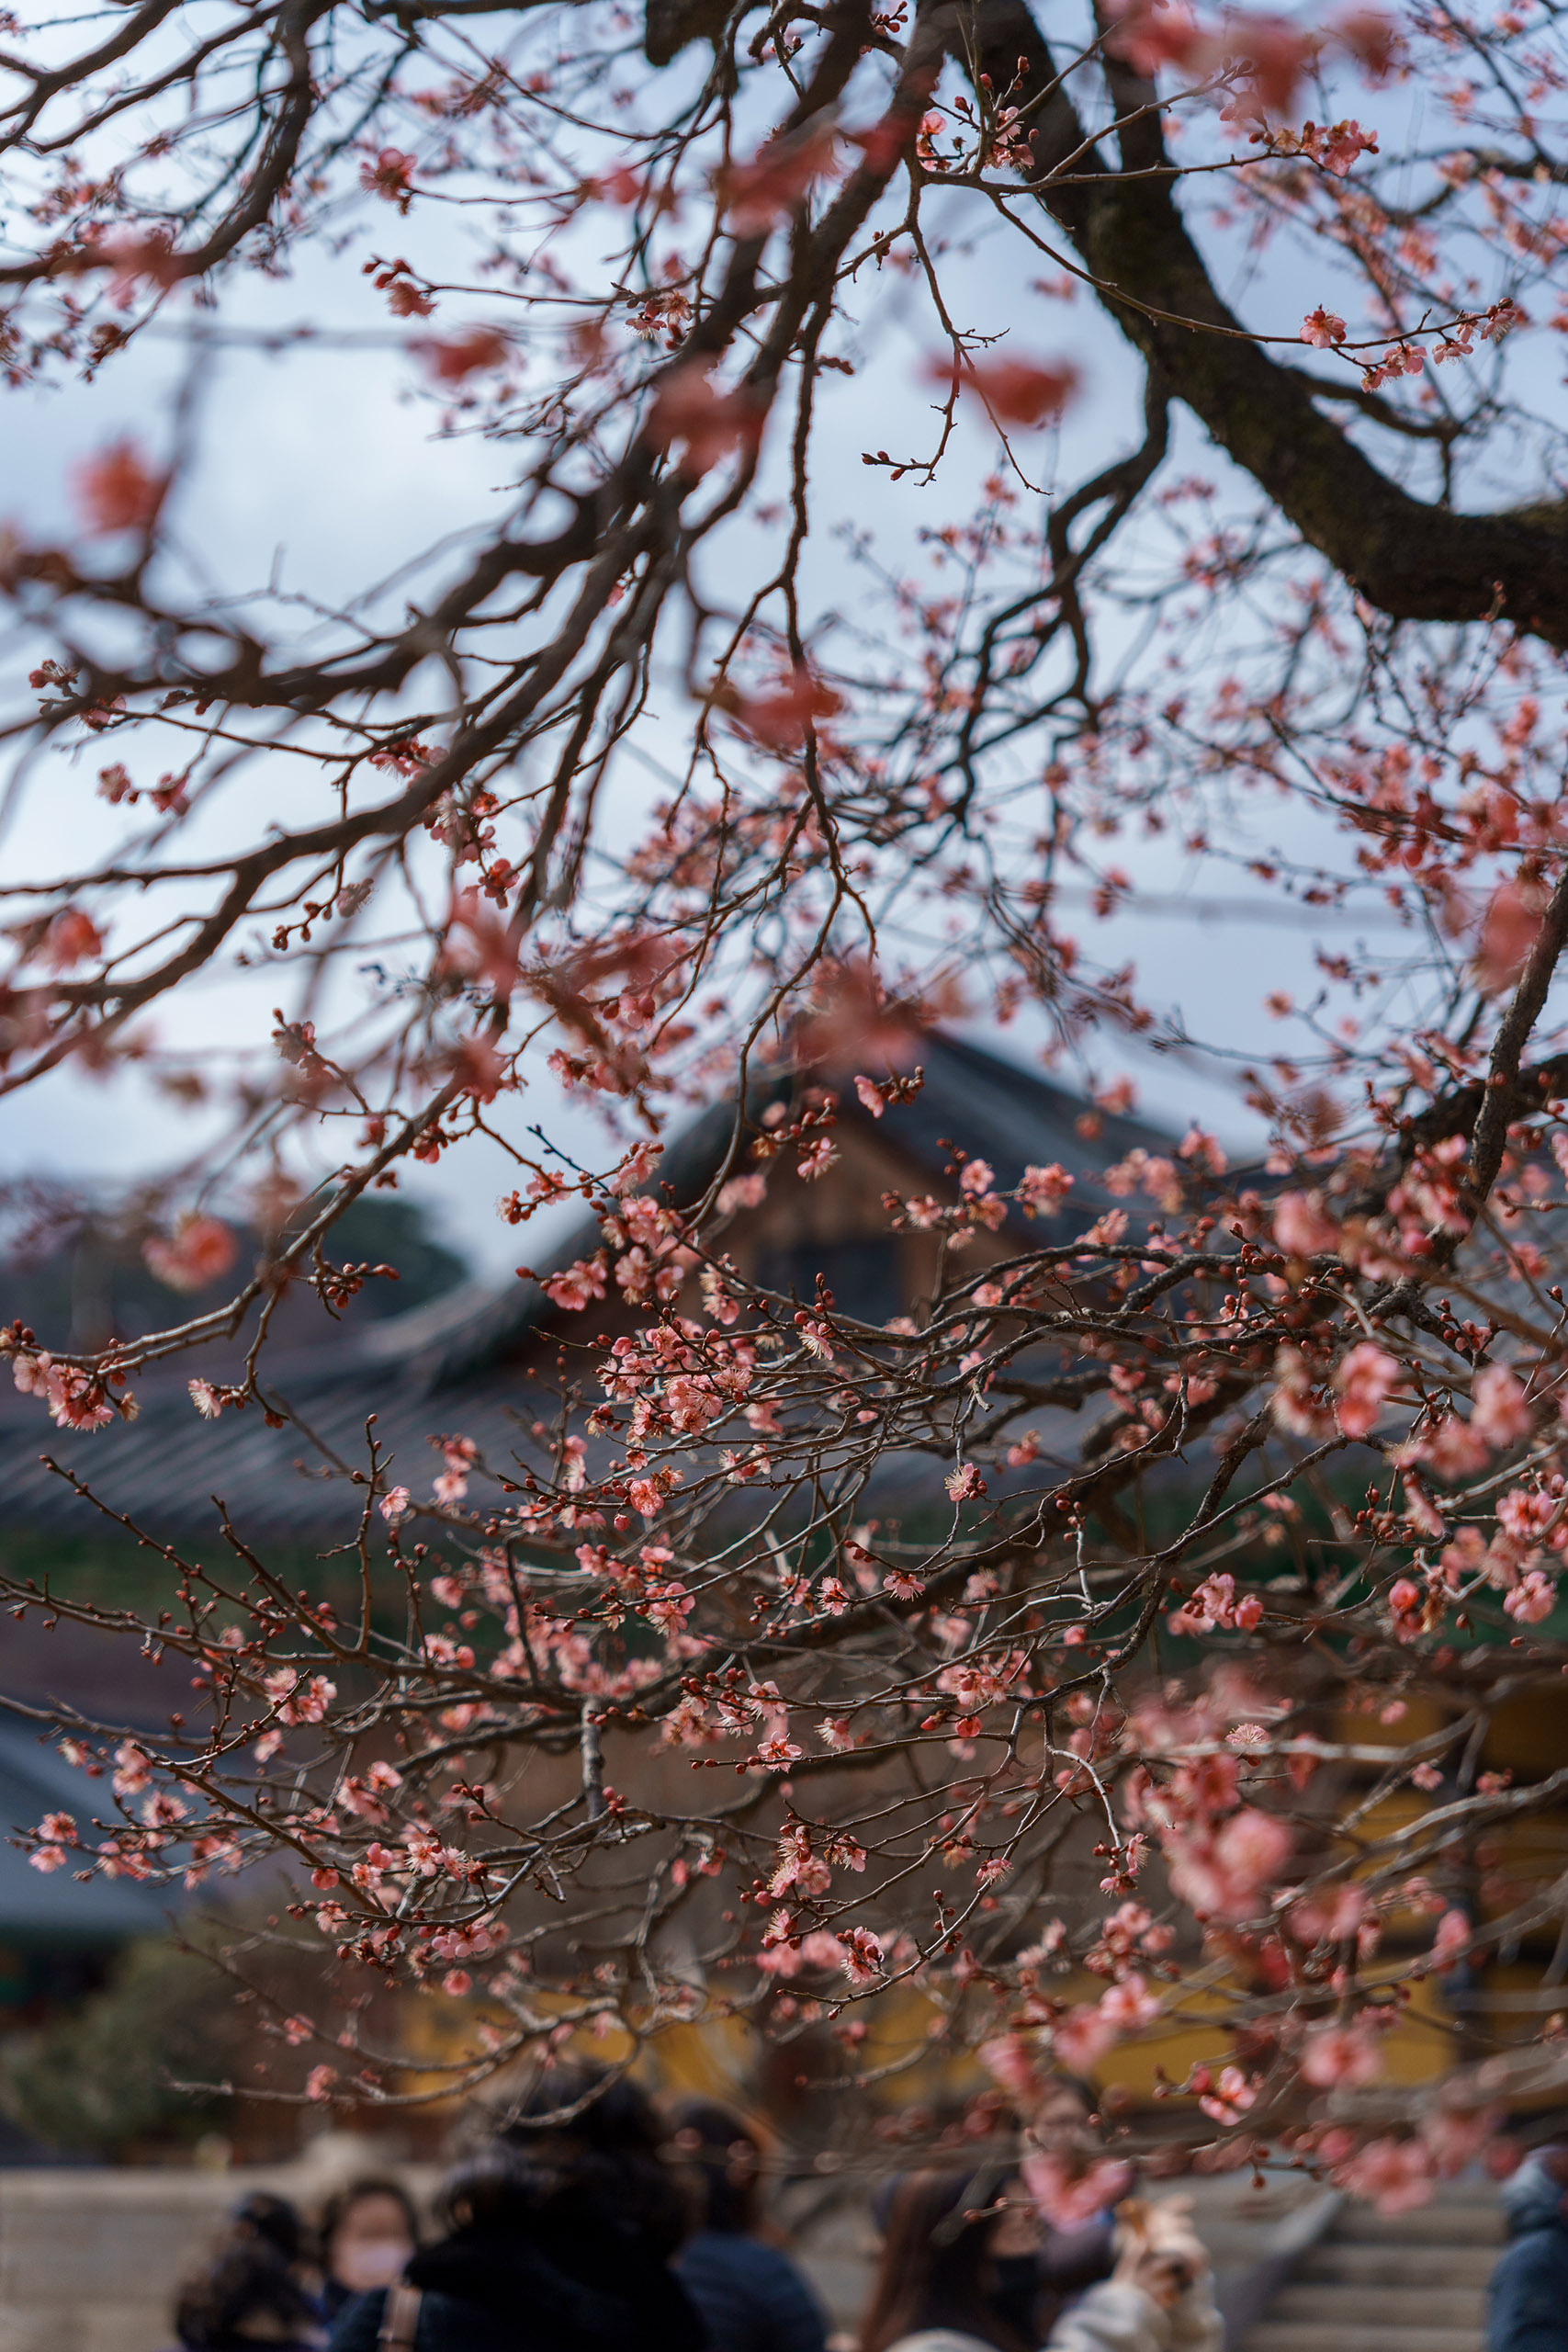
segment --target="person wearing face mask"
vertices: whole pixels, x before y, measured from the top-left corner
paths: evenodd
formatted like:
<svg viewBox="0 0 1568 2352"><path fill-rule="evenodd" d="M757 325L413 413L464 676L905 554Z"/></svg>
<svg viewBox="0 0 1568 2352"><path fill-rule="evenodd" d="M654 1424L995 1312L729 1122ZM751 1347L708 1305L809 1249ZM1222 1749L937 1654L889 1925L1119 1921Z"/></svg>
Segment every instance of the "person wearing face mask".
<svg viewBox="0 0 1568 2352"><path fill-rule="evenodd" d="M690 2227L690 2205L676 2170L662 2158L668 2132L645 2093L625 2076L561 2064L551 2068L500 2119L477 2118L479 2143L448 2179L437 2210L446 2234L413 2256L401 2280L348 2302L334 2326L331 2352L706 2352L706 2330L669 2263Z"/></svg>
<svg viewBox="0 0 1568 2352"><path fill-rule="evenodd" d="M895 2185L883 2211L883 2258L860 2334L858 2352L1032 2352L1035 2337L1021 2334L998 2302L995 2245L1004 2227L1015 2245L1031 2232L1032 2211L1021 2182L1012 2177L953 2173L931 2169L903 2176Z"/></svg>
<svg viewBox="0 0 1568 2352"><path fill-rule="evenodd" d="M401 2277L419 2243L417 2219L410 2198L396 2181L378 2177L357 2179L327 2200L316 2225L322 2269L321 2306L330 2324L355 2297L388 2287Z"/></svg>
<svg viewBox="0 0 1568 2352"><path fill-rule="evenodd" d="M1057 2161L1070 2180L1086 2174L1104 2179L1109 2200L1100 2211L1085 2210L1077 2220L1061 2222L1032 2213L1026 2228L1016 2212L1000 2220L992 2238L993 2298L1018 2336L1031 2345L1043 2344L1056 2322L1087 2290L1110 2278L1116 2262L1114 2201L1133 2185L1133 2169L1124 2164L1109 2168L1098 2127L1097 2097L1090 2085L1066 2074L1054 2074L1044 2081L1026 2116L1025 2148Z"/></svg>

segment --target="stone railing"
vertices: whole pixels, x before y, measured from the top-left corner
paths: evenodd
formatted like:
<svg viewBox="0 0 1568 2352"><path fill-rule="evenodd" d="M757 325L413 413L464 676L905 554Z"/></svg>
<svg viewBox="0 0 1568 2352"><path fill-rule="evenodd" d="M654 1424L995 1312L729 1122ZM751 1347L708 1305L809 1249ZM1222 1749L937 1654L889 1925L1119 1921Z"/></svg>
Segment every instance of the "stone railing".
<svg viewBox="0 0 1568 2352"><path fill-rule="evenodd" d="M166 2352L173 2341L172 2309L179 2281L200 2263L229 2210L250 2189L265 2188L288 2197L309 2216L331 2191L360 2173L394 2174L423 2201L434 2183L430 2167L391 2165L374 2143L333 2132L315 2143L307 2156L288 2165L216 2170L174 2166L18 2168L0 2170L0 2352Z"/></svg>

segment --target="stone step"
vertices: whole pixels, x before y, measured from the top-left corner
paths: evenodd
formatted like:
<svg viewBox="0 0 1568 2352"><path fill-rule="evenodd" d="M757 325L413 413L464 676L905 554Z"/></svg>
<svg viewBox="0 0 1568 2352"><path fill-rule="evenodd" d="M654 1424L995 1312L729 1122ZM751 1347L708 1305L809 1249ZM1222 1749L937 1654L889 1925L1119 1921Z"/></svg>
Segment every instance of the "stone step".
<svg viewBox="0 0 1568 2352"><path fill-rule="evenodd" d="M1387 2287L1484 2289L1498 2256L1494 2245L1428 2246L1404 2248L1390 2245L1343 2244L1331 2235L1303 2253L1292 2273L1294 2282L1333 2284L1363 2289Z"/></svg>
<svg viewBox="0 0 1568 2352"><path fill-rule="evenodd" d="M1412 2325L1372 2325L1264 2320L1251 2327L1242 2338L1238 2352L1483 2352L1484 2337L1479 2329Z"/></svg>
<svg viewBox="0 0 1568 2352"><path fill-rule="evenodd" d="M1447 2329L1483 2329L1485 2322L1485 2297L1483 2288L1358 2282L1313 2283L1292 2280L1283 2287L1268 2307L1269 2323L1325 2323Z"/></svg>
<svg viewBox="0 0 1568 2352"><path fill-rule="evenodd" d="M1384 2215L1369 2206L1347 2202L1337 2215L1329 2235L1338 2243L1412 2246L1501 2245L1505 2237L1504 2217L1495 2203L1475 2199L1428 2205L1406 2212Z"/></svg>

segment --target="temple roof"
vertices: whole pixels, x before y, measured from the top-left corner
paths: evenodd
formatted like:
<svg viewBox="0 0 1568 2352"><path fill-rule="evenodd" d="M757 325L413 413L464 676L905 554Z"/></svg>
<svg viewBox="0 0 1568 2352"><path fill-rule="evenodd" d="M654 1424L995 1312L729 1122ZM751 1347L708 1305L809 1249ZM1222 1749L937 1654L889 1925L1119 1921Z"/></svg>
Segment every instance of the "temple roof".
<svg viewBox="0 0 1568 2352"><path fill-rule="evenodd" d="M529 1368L529 1349L559 1314L536 1281L513 1278L494 1286L468 1283L401 1317L354 1326L325 1324L320 1342L269 1361L265 1385L287 1399L293 1419L271 1429L254 1405L209 1424L194 1413L185 1382L195 1364L137 1378L141 1418L88 1435L52 1428L35 1400L0 1388L0 1483L11 1525L85 1536L107 1532L101 1519L41 1457L88 1479L100 1500L157 1537L217 1531L216 1497L248 1537L313 1545L351 1537L364 1499L351 1475L367 1464L367 1418L374 1414L376 1440L397 1458L396 1477L420 1489L437 1464L430 1437L454 1431L474 1439L492 1469L529 1458L530 1425L549 1405L543 1368ZM1052 1227L1053 1238L1070 1238L1110 1203L1097 1171L1136 1148L1169 1153L1170 1138L1133 1117L1092 1111L1082 1098L1032 1069L935 1032L919 1042L925 1084L912 1101L890 1106L876 1125L877 1141L908 1162L912 1184L950 1185L953 1148L991 1163L999 1190L1016 1185L1026 1165L1058 1162L1077 1179L1072 1209ZM695 1200L722 1164L734 1130L734 1099L710 1105L673 1136L652 1180L682 1204ZM545 1277L601 1245L598 1221L589 1217L562 1236L537 1269ZM766 1079L746 1105L751 1120L791 1082ZM840 1122L872 1124L851 1087L843 1088Z"/></svg>
<svg viewBox="0 0 1568 2352"><path fill-rule="evenodd" d="M127 1937L164 1933L172 1905L170 1894L130 1880L96 1877L81 1883L69 1867L49 1873L36 1870L11 1839L16 1831L36 1826L46 1811L70 1812L85 1835L95 1812L107 1817L113 1807L104 1794L107 1782L95 1781L69 1764L31 1729L0 1718L0 1941L9 1946L117 1943Z"/></svg>

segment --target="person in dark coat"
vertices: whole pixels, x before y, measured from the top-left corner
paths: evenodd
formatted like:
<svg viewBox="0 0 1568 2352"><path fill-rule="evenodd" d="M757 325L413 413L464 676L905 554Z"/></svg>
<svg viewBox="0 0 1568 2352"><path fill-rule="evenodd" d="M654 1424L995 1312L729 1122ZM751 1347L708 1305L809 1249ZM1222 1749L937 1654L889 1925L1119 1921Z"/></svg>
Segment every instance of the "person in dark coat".
<svg viewBox="0 0 1568 2352"><path fill-rule="evenodd" d="M1058 2319L1089 2289L1110 2278L1116 2262L1114 2213L1108 2209L1074 2226L1058 2226L1043 2216L1038 2245L1031 2255L1014 2255L1008 2250L1004 2230L994 2249L998 2282L997 2300L1028 2343L1044 2344ZM1051 2075L1042 2089L1030 2116L1030 2141L1045 2151L1091 2161L1103 2152L1094 2120L1098 2101L1090 2086L1066 2073Z"/></svg>
<svg viewBox="0 0 1568 2352"><path fill-rule="evenodd" d="M397 2180L378 2176L357 2178L328 2199L316 2224L322 2278L321 2306L330 2324L359 2295L400 2279L419 2244L418 2220L411 2199Z"/></svg>
<svg viewBox="0 0 1568 2352"><path fill-rule="evenodd" d="M1072 2226L1058 2226L1042 2215L1020 2232L1018 2216L1005 2217L993 2234L988 2258L991 2300L1017 2339L1029 2346L1044 2345L1057 2321L1085 2291L1110 2278L1116 2263L1114 2212L1107 2209ZM1053 2075L1041 2088L1026 2118L1026 2144L1082 2164L1104 2153L1095 2127L1096 2095L1089 2084L1065 2073ZM883 2182L871 2199L873 2221L885 2236L898 2182L897 2177Z"/></svg>
<svg viewBox="0 0 1568 2352"><path fill-rule="evenodd" d="M860 2352L1031 2352L1038 2338L1020 2334L998 2300L993 2245L1021 2190L1016 2181L931 2169L905 2174L894 2185L882 2214L883 2254L860 2332Z"/></svg>
<svg viewBox="0 0 1568 2352"><path fill-rule="evenodd" d="M182 2352L250 2352L264 2343L271 2352L317 2352L325 2340L316 2304L298 2273L306 2245L303 2226L295 2209L284 2199L257 2192L235 2209L208 2264L182 2285L175 2308L175 2330Z"/></svg>
<svg viewBox="0 0 1568 2352"><path fill-rule="evenodd" d="M1558 2143L1536 2151L1504 2186L1502 2199L1511 2241L1494 2269L1488 2290L1487 2352L1568 2352L1568 2143Z"/></svg>
<svg viewBox="0 0 1568 2352"><path fill-rule="evenodd" d="M441 2200L447 2234L411 2258L404 2280L421 2291L413 2352L707 2352L704 2325L669 2263L688 2227L689 2209L680 2180L660 2157L664 2131L645 2095L622 2079L592 2097L595 2078L584 2070L559 2069L547 2076L523 2110L453 2176ZM362 2296L341 2315L331 2339L332 2352L376 2352L388 2300L386 2290ZM581 2111L558 2123L544 2120L581 2103Z"/></svg>
<svg viewBox="0 0 1568 2352"><path fill-rule="evenodd" d="M678 2275L706 2325L711 2352L825 2352L827 2335L825 2317L798 2269L786 2255L760 2237L761 2144L741 2117L717 2102L690 2098L673 2112L674 2149L696 2181L697 2228L676 2258Z"/></svg>

